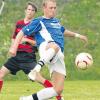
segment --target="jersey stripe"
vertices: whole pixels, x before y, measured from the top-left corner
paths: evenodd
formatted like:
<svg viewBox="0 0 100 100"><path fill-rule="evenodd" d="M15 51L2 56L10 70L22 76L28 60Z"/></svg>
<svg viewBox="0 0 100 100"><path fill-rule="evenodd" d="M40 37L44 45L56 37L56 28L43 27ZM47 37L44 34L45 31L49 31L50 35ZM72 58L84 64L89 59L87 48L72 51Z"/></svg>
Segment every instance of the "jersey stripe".
<svg viewBox="0 0 100 100"><path fill-rule="evenodd" d="M42 21L40 21L42 28L40 32L40 35L43 37L41 38L45 38L43 39L48 42L49 41L54 41L51 36L47 29L46 28Z"/></svg>

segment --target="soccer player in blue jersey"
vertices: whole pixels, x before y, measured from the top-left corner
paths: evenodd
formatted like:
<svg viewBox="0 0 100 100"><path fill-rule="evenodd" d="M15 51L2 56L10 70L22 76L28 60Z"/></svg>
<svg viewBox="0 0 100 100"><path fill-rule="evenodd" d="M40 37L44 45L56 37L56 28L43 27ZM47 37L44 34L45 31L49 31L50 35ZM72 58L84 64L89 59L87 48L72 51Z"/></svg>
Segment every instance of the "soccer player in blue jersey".
<svg viewBox="0 0 100 100"><path fill-rule="evenodd" d="M64 60L64 54L63 56L64 48L64 36L75 37L77 37L86 42L87 42L87 37L83 35L77 34L79 33L72 32L68 30L67 30L61 25L59 20L56 17L55 19L56 9L56 1L54 0L43 0L43 10L44 14L43 16L33 20L29 25L22 29L17 36L15 41L13 45L11 47L9 51L12 55L13 56L15 56L18 45L19 44L21 40L24 35L28 35L29 36L33 34L31 33L34 33L36 42L38 47L39 47L39 51L40 59L37 64L35 68L32 70L31 71L28 76L31 80L35 80L36 78L36 74L40 72L41 66L42 68L44 64L48 64L49 72L50 70L51 78L53 83L53 87L48 88L40 90L40 91L29 96L21 97L20 100L46 100L58 95L61 94L64 88L64 82L66 74L66 70ZM60 100L62 100L61 98Z"/></svg>

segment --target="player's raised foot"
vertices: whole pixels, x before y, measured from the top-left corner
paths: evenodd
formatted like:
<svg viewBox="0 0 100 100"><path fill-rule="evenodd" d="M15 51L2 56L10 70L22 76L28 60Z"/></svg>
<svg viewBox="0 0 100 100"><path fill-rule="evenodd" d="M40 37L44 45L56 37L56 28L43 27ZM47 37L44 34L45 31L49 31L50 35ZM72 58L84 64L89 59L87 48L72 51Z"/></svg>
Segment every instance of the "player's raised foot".
<svg viewBox="0 0 100 100"><path fill-rule="evenodd" d="M36 77L36 73L38 73L34 70L33 70L28 74L28 78L33 81L35 81Z"/></svg>
<svg viewBox="0 0 100 100"><path fill-rule="evenodd" d="M31 71L28 75L28 78L33 81L35 81L37 72L39 72L41 68L41 66L37 64L35 68L32 70Z"/></svg>
<svg viewBox="0 0 100 100"><path fill-rule="evenodd" d="M22 96L22 98L21 96L19 100L32 100L34 99L30 96Z"/></svg>

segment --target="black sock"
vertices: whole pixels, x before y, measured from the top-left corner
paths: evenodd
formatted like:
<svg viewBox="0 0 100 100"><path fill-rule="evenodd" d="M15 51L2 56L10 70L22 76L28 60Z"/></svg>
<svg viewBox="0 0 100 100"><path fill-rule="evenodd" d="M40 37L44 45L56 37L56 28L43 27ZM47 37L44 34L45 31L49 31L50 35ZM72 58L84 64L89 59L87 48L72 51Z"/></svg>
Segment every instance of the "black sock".
<svg viewBox="0 0 100 100"><path fill-rule="evenodd" d="M39 100L37 96L37 93L33 94L32 93L33 100Z"/></svg>
<svg viewBox="0 0 100 100"><path fill-rule="evenodd" d="M41 60L37 62L39 63L36 64L39 64L42 68L44 66L44 62Z"/></svg>

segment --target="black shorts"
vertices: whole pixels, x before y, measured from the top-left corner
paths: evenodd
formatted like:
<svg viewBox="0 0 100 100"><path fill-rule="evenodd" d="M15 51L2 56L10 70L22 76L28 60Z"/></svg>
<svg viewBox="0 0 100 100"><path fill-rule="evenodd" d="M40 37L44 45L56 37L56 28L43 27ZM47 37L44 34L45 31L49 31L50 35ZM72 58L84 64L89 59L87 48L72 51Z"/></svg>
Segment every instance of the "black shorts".
<svg viewBox="0 0 100 100"><path fill-rule="evenodd" d="M36 61L36 57L32 57L37 55L35 55L35 54L23 52L17 52L17 55L14 57L9 58L8 61L3 65L12 73L10 74L16 75L17 72L21 70L26 74L28 74L30 71L31 70L34 68L37 62Z"/></svg>

